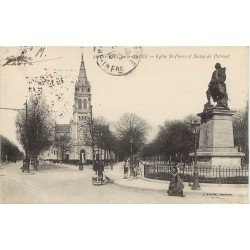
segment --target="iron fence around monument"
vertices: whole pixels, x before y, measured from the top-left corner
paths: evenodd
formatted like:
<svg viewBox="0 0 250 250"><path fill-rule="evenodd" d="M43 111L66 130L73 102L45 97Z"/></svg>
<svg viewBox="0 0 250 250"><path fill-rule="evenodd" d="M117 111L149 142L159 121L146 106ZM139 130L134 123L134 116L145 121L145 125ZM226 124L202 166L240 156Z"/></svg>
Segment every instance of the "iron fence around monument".
<svg viewBox="0 0 250 250"><path fill-rule="evenodd" d="M210 183L233 184L248 184L248 166L236 167L222 167L220 166L212 168L213 167L204 167L198 166L199 178L199 183ZM161 180L171 180L172 176L170 172L172 166L168 165L164 165L164 162L158 163L146 163L144 166L144 176L145 178ZM193 177L194 167L189 165L184 166L178 166L179 170L179 174L181 178L184 182L193 182Z"/></svg>

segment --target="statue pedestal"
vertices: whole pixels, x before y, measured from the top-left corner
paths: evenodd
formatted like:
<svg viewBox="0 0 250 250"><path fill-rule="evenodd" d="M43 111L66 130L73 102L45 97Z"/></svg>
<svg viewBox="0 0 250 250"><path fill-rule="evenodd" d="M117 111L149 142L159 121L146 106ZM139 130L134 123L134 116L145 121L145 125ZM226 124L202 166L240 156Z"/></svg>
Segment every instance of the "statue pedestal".
<svg viewBox="0 0 250 250"><path fill-rule="evenodd" d="M234 111L226 110L222 108L214 108L212 109L203 109L205 110L197 115L201 117L200 136L199 143L199 147L197 151L197 161L199 166L210 167L216 167L220 166L225 167L241 167L241 159L245 154L238 151L234 146L233 128L232 121L232 117L236 112ZM190 156L194 156L194 153L191 153Z"/></svg>

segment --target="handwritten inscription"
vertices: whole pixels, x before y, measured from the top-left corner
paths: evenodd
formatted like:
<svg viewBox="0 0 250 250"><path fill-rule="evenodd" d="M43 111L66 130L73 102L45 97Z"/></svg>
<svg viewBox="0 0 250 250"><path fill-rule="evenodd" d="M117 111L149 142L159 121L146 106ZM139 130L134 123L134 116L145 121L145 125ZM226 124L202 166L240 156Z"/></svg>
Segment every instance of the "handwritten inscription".
<svg viewBox="0 0 250 250"><path fill-rule="evenodd" d="M38 56L42 57L45 50L45 47L41 47L36 54L36 58ZM45 56L46 58L46 55Z"/></svg>
<svg viewBox="0 0 250 250"><path fill-rule="evenodd" d="M15 66L28 65L30 66L34 64L35 63L51 60L62 58L63 57L53 58L47 58L47 54L45 53L46 49L45 47L32 47L22 46L24 47L20 47L20 55L19 53L16 57L15 55L9 56L4 60L6 60L4 64L1 66Z"/></svg>

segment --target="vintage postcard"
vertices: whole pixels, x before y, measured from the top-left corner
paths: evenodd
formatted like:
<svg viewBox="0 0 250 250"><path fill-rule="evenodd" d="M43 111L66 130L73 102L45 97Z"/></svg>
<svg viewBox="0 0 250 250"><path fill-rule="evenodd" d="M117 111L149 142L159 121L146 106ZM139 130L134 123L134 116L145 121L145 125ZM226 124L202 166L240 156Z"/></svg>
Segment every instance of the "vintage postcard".
<svg viewBox="0 0 250 250"><path fill-rule="evenodd" d="M0 138L1 142L0 189L0 203L5 204L172 204L239 204L248 203L249 152L248 147L248 107L249 47L143 47L139 46L123 47L116 46L110 47L99 46L91 47L43 47L21 46L19 47L0 47Z"/></svg>

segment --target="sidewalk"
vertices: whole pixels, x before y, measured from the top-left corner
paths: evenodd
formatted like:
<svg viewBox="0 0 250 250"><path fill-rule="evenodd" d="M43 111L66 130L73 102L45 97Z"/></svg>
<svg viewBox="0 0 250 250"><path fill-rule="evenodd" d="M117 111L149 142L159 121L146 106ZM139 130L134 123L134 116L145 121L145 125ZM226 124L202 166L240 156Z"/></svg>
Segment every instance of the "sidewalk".
<svg viewBox="0 0 250 250"><path fill-rule="evenodd" d="M4 168L2 167L9 164L13 162L0 162L0 169Z"/></svg>
<svg viewBox="0 0 250 250"><path fill-rule="evenodd" d="M123 179L123 162L114 165L113 172L110 168L110 166L106 167L105 172L106 174L111 180L114 184L130 188L137 188L146 190L166 192L168 188L169 181L163 181L144 178L128 180L129 179ZM233 196L242 197L248 197L248 193L249 189L247 184L218 184L200 183L201 190L192 190L188 183L184 181L184 194L188 195L209 196L225 196L229 197Z"/></svg>

